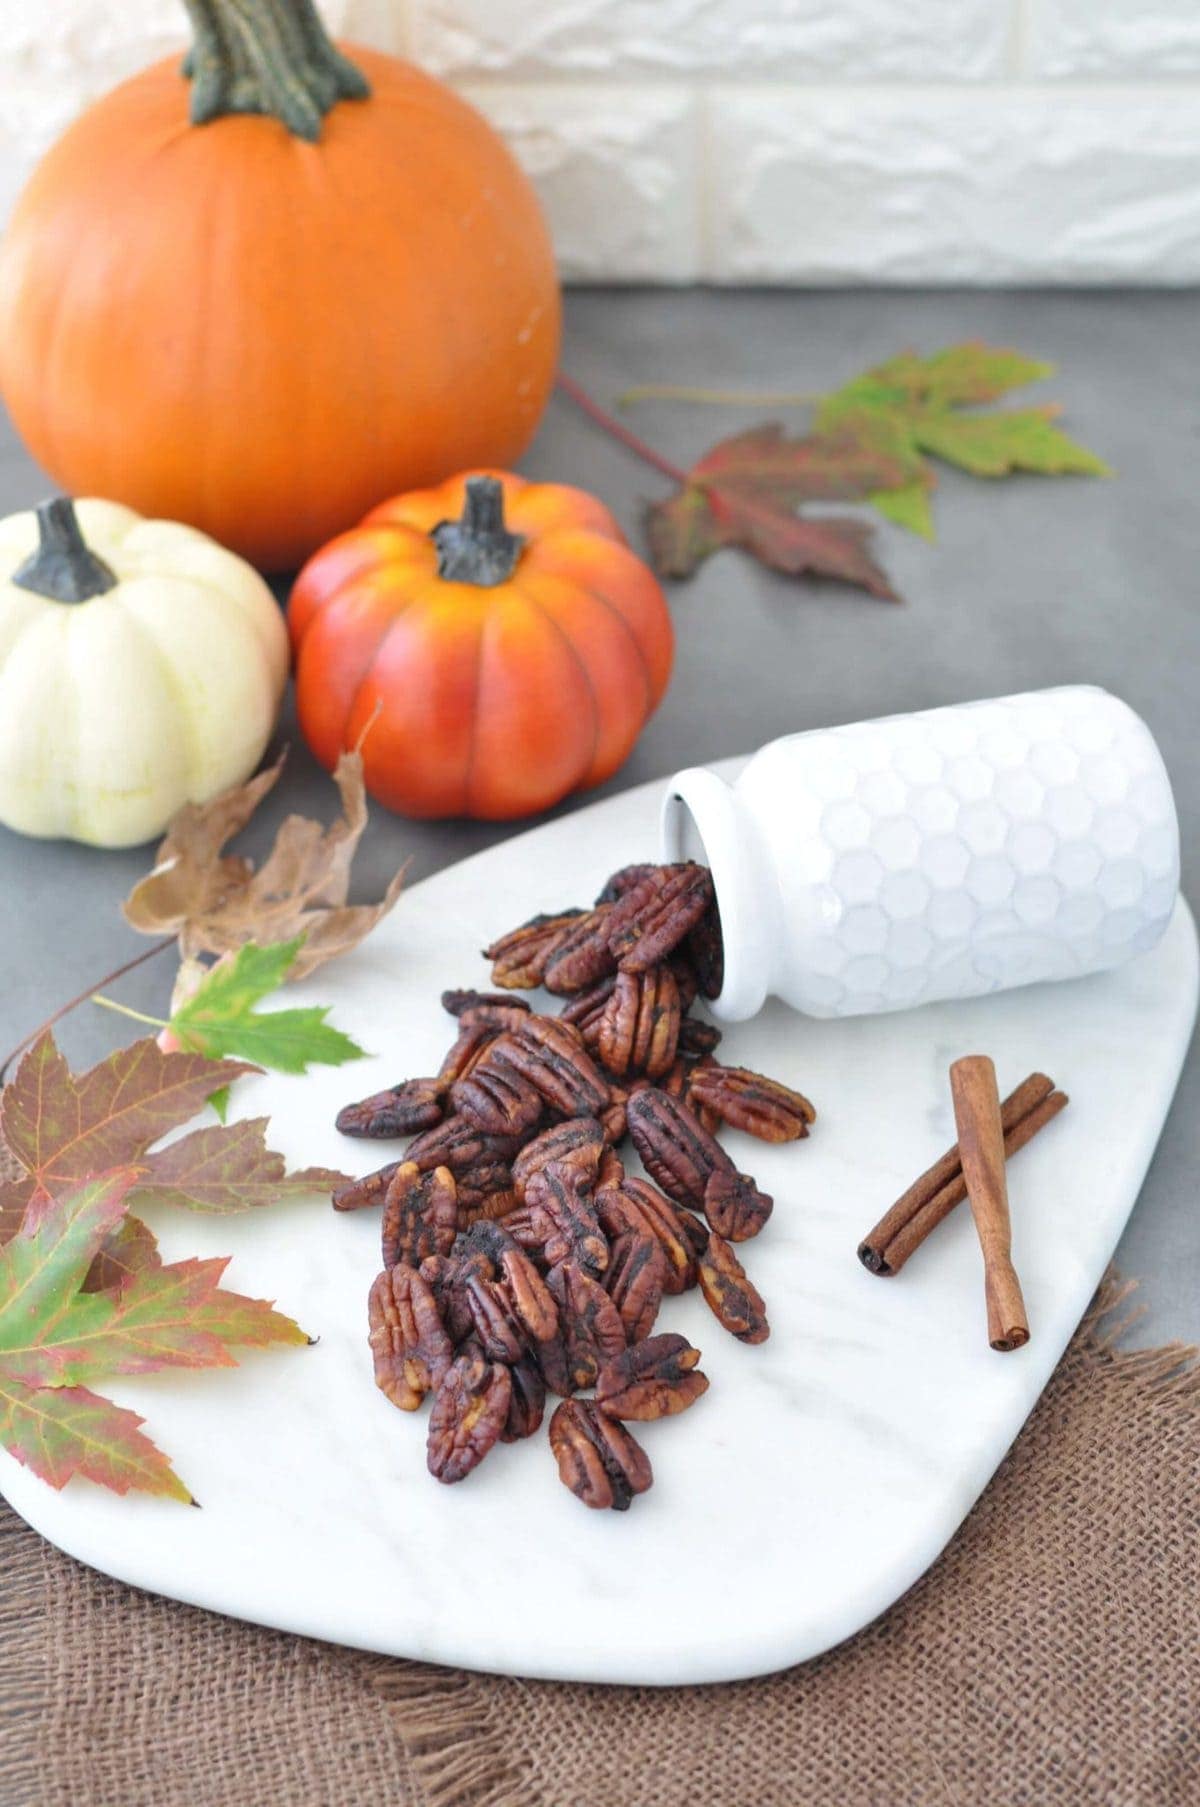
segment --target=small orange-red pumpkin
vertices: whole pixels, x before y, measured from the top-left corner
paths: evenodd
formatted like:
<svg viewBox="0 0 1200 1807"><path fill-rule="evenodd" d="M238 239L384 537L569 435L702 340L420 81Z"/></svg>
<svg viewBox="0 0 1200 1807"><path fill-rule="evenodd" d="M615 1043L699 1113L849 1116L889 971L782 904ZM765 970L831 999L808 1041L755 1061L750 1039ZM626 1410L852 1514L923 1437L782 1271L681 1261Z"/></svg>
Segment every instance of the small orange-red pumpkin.
<svg viewBox="0 0 1200 1807"><path fill-rule="evenodd" d="M327 768L361 739L367 789L387 807L412 816L508 819L544 809L575 789L599 784L623 763L667 686L673 658L673 628L660 585L628 547L611 512L584 492L560 485L529 483L511 474L480 473L392 499L313 555L296 580L289 605L300 723L309 746Z"/></svg>

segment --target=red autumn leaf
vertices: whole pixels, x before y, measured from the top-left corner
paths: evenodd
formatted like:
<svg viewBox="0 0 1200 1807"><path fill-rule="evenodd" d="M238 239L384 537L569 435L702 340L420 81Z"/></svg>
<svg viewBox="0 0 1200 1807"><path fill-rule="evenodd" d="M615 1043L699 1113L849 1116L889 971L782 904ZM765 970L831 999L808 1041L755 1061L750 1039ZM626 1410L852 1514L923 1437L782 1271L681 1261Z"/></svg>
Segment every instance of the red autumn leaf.
<svg viewBox="0 0 1200 1807"><path fill-rule="evenodd" d="M275 1311L269 1303L222 1290L218 1285L230 1258L220 1257L158 1265L133 1275L115 1292L80 1294L50 1322L34 1326L19 1335L8 1334L0 1351L0 1367L28 1383L43 1386L75 1385L106 1375L148 1373L171 1367L199 1369L237 1366L229 1345L266 1346L273 1343L306 1344L309 1339L294 1321Z"/></svg>
<svg viewBox="0 0 1200 1807"><path fill-rule="evenodd" d="M905 477L901 462L866 436L851 422L827 432L789 440L779 423L766 423L717 443L688 473L689 483L702 489L727 493L734 489L793 508L807 501L853 500Z"/></svg>
<svg viewBox="0 0 1200 1807"><path fill-rule="evenodd" d="M134 1163L147 1166L142 1198L152 1186L153 1160L143 1162L149 1145L198 1114L210 1092L255 1069L239 1061L213 1061L196 1054L164 1053L149 1036L117 1051L78 1077L72 1074L48 1031L26 1053L0 1097L0 1133L9 1152L24 1170L20 1176L0 1181L0 1236L11 1233L32 1205L35 1215L48 1205L57 1190L84 1177Z"/></svg>
<svg viewBox="0 0 1200 1807"><path fill-rule="evenodd" d="M27 1052L0 1098L0 1135L22 1172L0 1179L0 1240L13 1232L30 1206L40 1212L57 1190L86 1175L134 1163L142 1170L131 1202L138 1210L163 1203L205 1211L234 1211L327 1189L345 1177L320 1167L288 1175L283 1157L265 1147L266 1118L201 1128L159 1150L148 1152L152 1143L194 1117L214 1090L258 1069L237 1061L215 1061L198 1054L164 1052L153 1038L142 1038L79 1076L73 1075L48 1032Z"/></svg>
<svg viewBox="0 0 1200 1807"><path fill-rule="evenodd" d="M318 1168L288 1175L283 1158L265 1147L265 1119L199 1129L152 1153L149 1145L196 1113L216 1082L229 1083L248 1070L243 1064L163 1051L148 1037L75 1077L47 1033L27 1054L0 1102L0 1208L10 1232L0 1246L0 1444L56 1488L78 1475L122 1493L134 1488L187 1501L191 1496L167 1459L142 1432L142 1419L91 1390L88 1383L104 1375L235 1366L231 1347L306 1343L307 1334L270 1304L220 1287L228 1257L163 1263L152 1231L127 1211L130 1201L171 1202L209 1211L241 1209L291 1193L314 1191L341 1177ZM110 1171L80 1172L88 1163L104 1161Z"/></svg>
<svg viewBox="0 0 1200 1807"><path fill-rule="evenodd" d="M192 1504L192 1495L173 1470L167 1457L141 1432L142 1417L83 1387L57 1388L33 1387L0 1371L0 1442L13 1456L58 1490L77 1475L123 1495L134 1489Z"/></svg>
<svg viewBox="0 0 1200 1807"><path fill-rule="evenodd" d="M105 1239L92 1262L83 1283L84 1291L114 1290L133 1274L162 1265L156 1236L142 1220L127 1212L119 1224Z"/></svg>
<svg viewBox="0 0 1200 1807"><path fill-rule="evenodd" d="M882 598L897 600L887 577L868 553L869 529L857 520L829 516L814 518L798 515L795 509L808 500L855 499L902 483L905 475L901 461L850 425L833 432L789 440L775 423L721 441L689 472L686 485L667 501L651 505L647 515L647 529L653 563L662 575L689 577L711 553L723 547L742 547L766 565L789 574L823 576L854 584Z"/></svg>
<svg viewBox="0 0 1200 1807"><path fill-rule="evenodd" d="M151 1157L150 1182L135 1189L132 1204L165 1203L209 1213L237 1212L295 1197L333 1189L348 1177L336 1171L318 1167L288 1173L283 1156L265 1147L268 1118L242 1119L227 1125L208 1125L188 1133Z"/></svg>

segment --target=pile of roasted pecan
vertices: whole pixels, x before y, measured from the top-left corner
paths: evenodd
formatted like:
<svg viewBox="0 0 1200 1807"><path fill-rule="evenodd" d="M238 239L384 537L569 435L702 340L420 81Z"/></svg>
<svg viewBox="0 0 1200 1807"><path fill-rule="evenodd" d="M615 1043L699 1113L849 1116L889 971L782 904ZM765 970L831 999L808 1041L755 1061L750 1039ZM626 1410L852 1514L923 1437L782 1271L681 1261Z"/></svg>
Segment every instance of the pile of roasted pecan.
<svg viewBox="0 0 1200 1807"><path fill-rule="evenodd" d="M721 1325L748 1344L768 1337L766 1309L731 1246L758 1234L773 1204L735 1165L713 1135L723 1122L775 1143L805 1137L815 1114L807 1099L782 1084L717 1060L718 1029L688 1015L698 996L720 993L722 935L709 872L692 864L627 867L612 877L591 909L534 918L485 949L502 993L446 992L442 1004L459 1022L459 1034L436 1077L412 1079L342 1110L337 1126L350 1136L397 1137L418 1132L406 1155L334 1194L338 1210L382 1203L382 1269L369 1295L370 1338L378 1387L402 1410L416 1410L431 1391L428 1469L444 1483L461 1480L497 1443L531 1436L541 1425L547 1389L562 1397L549 1425L550 1442L563 1482L589 1507L623 1509L652 1483L649 1459L625 1426L683 1411L708 1388L697 1350L678 1334L653 1334L662 1299L698 1285ZM513 990L538 986L567 1000L558 1017L535 1013ZM651 1180L628 1175L618 1152L629 1137Z"/></svg>

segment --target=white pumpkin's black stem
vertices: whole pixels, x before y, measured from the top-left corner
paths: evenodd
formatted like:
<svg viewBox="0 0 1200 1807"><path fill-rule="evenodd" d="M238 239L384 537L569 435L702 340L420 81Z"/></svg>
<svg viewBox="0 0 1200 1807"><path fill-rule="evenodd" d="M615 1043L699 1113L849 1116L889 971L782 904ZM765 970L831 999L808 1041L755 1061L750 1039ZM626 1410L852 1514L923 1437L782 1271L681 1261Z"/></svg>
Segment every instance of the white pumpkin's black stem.
<svg viewBox="0 0 1200 1807"><path fill-rule="evenodd" d="M443 521L433 528L431 534L438 552L438 574L442 579L493 588L512 577L524 543L523 537L508 531L504 521L502 484L494 477L480 476L467 479L463 513L458 521Z"/></svg>
<svg viewBox="0 0 1200 1807"><path fill-rule="evenodd" d="M193 28L194 42L182 66L192 85L190 116L193 124L204 124L233 112L273 115L294 135L313 142L320 137L324 117L340 99L366 99L371 88L360 70L329 40L312 0L184 0Z"/></svg>
<svg viewBox="0 0 1200 1807"><path fill-rule="evenodd" d="M57 496L39 504L36 510L39 533L39 547L17 569L10 580L17 586L63 603L78 603L111 590L119 582L112 569L89 548L83 538L72 500L65 496Z"/></svg>

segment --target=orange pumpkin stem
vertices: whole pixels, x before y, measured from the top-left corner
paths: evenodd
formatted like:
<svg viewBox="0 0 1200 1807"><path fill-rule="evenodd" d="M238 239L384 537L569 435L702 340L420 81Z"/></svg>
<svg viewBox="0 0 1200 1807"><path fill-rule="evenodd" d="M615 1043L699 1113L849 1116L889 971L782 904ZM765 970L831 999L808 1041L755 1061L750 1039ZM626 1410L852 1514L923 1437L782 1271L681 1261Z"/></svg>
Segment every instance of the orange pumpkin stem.
<svg viewBox="0 0 1200 1807"><path fill-rule="evenodd" d="M438 552L438 576L445 580L492 588L510 580L525 542L522 536L510 532L505 525L502 483L492 476L468 477L463 512L458 521L446 520L433 527L431 535Z"/></svg>
<svg viewBox="0 0 1200 1807"><path fill-rule="evenodd" d="M78 603L113 589L119 581L111 568L89 548L83 538L72 500L65 496L58 496L38 504L36 511L40 545L13 573L11 580L17 586L60 602Z"/></svg>
<svg viewBox="0 0 1200 1807"><path fill-rule="evenodd" d="M365 99L371 90L360 70L336 48L325 31L312 0L183 0L193 26L194 44L182 67L193 85L190 115L193 124L203 124L234 112L272 115L296 136L315 142L320 136L323 118L340 99Z"/></svg>

